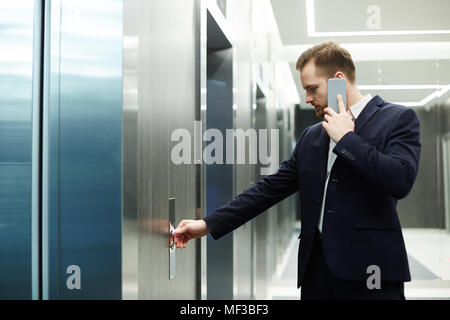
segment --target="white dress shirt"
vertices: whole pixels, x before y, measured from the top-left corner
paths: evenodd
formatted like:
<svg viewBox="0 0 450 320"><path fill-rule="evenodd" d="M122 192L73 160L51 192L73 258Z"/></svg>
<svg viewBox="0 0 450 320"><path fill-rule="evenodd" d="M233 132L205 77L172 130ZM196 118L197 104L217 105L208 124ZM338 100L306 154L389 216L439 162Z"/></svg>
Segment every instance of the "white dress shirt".
<svg viewBox="0 0 450 320"><path fill-rule="evenodd" d="M334 163L337 157L333 150L336 144L330 137L329 151L328 156L327 175L324 190L323 196L320 216L318 226L320 232L322 232L324 211L327 189L328 183L331 171ZM359 102L350 107L350 111L352 120L355 121L364 108L373 97L369 94L362 98Z"/></svg>

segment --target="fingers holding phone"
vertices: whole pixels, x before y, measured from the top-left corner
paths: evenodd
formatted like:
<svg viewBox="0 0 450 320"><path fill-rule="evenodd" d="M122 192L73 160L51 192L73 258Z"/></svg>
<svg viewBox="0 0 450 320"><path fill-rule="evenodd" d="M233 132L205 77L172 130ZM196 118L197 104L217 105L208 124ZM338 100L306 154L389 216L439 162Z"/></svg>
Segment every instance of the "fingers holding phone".
<svg viewBox="0 0 450 320"><path fill-rule="evenodd" d="M339 95L341 96L343 100L342 102L344 106L344 111L347 104L346 97L346 80L342 78L331 78L329 79L328 80L328 107L332 109L337 113L340 113L339 104L337 97Z"/></svg>
<svg viewBox="0 0 450 320"><path fill-rule="evenodd" d="M338 143L343 136L349 132L354 130L354 124L349 116L349 112L346 111L346 84L345 79L337 78L328 79L328 107L324 109L325 115L322 124L327 133L334 142Z"/></svg>

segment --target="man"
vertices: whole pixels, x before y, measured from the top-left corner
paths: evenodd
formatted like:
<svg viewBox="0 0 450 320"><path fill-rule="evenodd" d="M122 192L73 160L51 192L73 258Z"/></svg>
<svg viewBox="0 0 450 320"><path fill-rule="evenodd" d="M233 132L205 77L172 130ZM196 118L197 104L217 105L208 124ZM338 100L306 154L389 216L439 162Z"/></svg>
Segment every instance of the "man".
<svg viewBox="0 0 450 320"><path fill-rule="evenodd" d="M215 240L220 238L298 190L301 201L301 228L298 265L298 287L302 286L301 299L404 299L404 282L411 280L406 251L396 208L397 200L405 197L413 186L417 173L421 147L419 139L419 120L412 109L386 102L378 96L362 96L356 86L355 67L349 52L333 42L325 42L304 52L298 60L297 65L306 94L305 102L313 104L317 115L325 121L307 128L302 134L290 158L282 163L276 174L266 177L230 202L200 220L182 221L175 232L176 247L184 248L189 240L211 233ZM348 108L344 107L342 97L338 96L339 114L327 106L327 78L346 78Z"/></svg>

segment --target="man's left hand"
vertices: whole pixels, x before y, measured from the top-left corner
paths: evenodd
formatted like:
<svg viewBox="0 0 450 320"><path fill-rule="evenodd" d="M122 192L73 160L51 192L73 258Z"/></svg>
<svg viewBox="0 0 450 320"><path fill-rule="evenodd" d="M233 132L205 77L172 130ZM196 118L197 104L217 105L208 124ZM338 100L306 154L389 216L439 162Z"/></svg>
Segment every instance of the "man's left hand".
<svg viewBox="0 0 450 320"><path fill-rule="evenodd" d="M325 114L324 119L322 123L323 128L325 129L332 140L337 143L339 142L341 138L349 132L354 132L354 122L351 120L350 111L346 111L345 105L344 105L342 97L338 94L337 98L339 109L339 113L336 113L333 109L328 107L324 109Z"/></svg>

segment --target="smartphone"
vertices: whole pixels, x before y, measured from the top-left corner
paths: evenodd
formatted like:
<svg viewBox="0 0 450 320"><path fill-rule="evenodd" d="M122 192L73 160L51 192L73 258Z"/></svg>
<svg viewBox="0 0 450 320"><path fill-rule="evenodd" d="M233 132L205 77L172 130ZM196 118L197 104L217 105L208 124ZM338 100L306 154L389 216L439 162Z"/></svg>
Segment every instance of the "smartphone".
<svg viewBox="0 0 450 320"><path fill-rule="evenodd" d="M334 110L338 113L339 113L339 108L337 100L337 95L341 95L343 97L344 105L347 106L346 97L346 81L345 79L335 78L330 78L332 79L328 79L328 107L332 108Z"/></svg>

